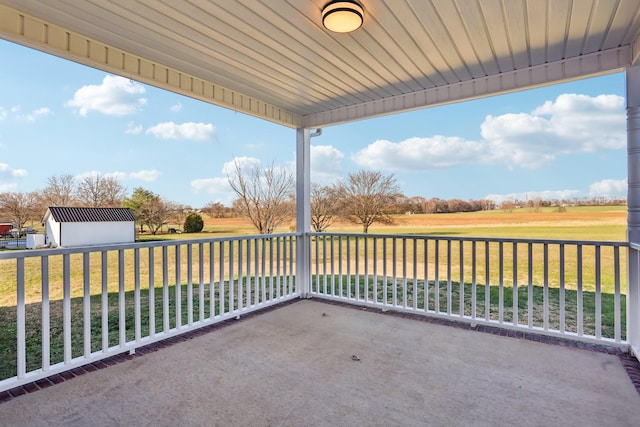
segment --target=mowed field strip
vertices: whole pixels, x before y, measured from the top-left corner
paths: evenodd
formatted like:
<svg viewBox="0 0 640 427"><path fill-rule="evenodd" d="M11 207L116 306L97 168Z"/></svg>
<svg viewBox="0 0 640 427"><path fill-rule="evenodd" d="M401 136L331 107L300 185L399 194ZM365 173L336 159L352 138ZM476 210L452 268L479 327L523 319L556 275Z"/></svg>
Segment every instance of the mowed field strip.
<svg viewBox="0 0 640 427"><path fill-rule="evenodd" d="M627 210L625 206L600 206L596 207L567 207L565 212L558 212L556 208L544 208L539 213L527 208L515 209L509 213L499 210L468 213L397 215L395 226L375 224L370 228L370 234L394 234L432 237L441 236L467 237L557 239L570 240L625 241ZM202 233L162 234L158 235L140 234L139 241L161 240L176 241L188 239L214 238L255 234L255 230L246 218L209 218L205 216L205 228ZM15 260L0 261L0 306L11 306L15 304L16 291ZM32 272L39 269L40 263L36 257L25 261L26 302L34 302L40 299L41 276ZM71 279L73 296L81 296L83 275L80 255L71 257ZM62 278L58 260L52 258L50 262L49 279L51 283L50 297L54 299L62 296L61 284ZM109 257L109 292L118 290L118 259L114 252ZM90 271L98 276L92 280L92 293L100 291L99 262L99 253L92 255ZM360 226L337 221L327 231L335 232L359 233ZM124 262L128 269L133 263L133 250L126 250ZM276 232L289 232L294 226L293 220L288 224L283 224ZM141 269L143 275L150 269L142 258ZM155 269L159 271L161 259L158 255L155 259ZM125 282L126 290L133 290L133 280ZM182 268L186 272L186 260L182 260ZM168 272L172 278L174 271L171 266ZM181 228L177 223L167 226ZM160 281L160 275L156 273L156 279ZM197 253L193 260L197 262Z"/></svg>
<svg viewBox="0 0 640 427"><path fill-rule="evenodd" d="M368 233L401 234L424 234L487 237L563 239L572 240L581 240L626 241L627 206L585 206L583 207L566 207L566 211L560 213L556 207L542 208L540 212L535 212L529 208L514 209L510 212L498 210L463 213L394 215L397 224L392 225L372 224ZM218 237L229 235L256 234L247 218L209 218L204 216L205 226L204 233L184 235L172 235L172 238L194 238L213 233ZM360 233L361 226L338 220L326 231ZM276 232L288 232L296 228L293 218L289 223L282 225ZM152 239L154 236L142 235L141 240ZM157 237L169 238L169 234ZM179 223L171 226L181 228Z"/></svg>

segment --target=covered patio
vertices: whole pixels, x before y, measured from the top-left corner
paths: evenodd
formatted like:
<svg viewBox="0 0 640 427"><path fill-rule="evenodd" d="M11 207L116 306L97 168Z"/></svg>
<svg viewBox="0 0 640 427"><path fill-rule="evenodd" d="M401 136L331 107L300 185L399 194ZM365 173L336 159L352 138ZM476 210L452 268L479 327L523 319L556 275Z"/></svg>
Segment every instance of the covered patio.
<svg viewBox="0 0 640 427"><path fill-rule="evenodd" d="M621 355L568 345L556 345L427 322L417 317L408 318L312 300L299 300L256 315L218 325L214 330L185 337L172 343L141 350L142 355L97 370L92 364L82 375L0 404L0 424L13 426L58 425L270 425L289 426L312 425L385 425L494 426L499 425L632 426L640 419L640 397L619 359Z"/></svg>
<svg viewBox="0 0 640 427"><path fill-rule="evenodd" d="M351 33L335 33L322 26L326 0L247 1L0 0L0 37L89 66L296 129L296 232L286 234L0 253L15 281L15 353L1 383L0 424L35 425L191 424L258 425L485 425L633 425L639 418L640 398L626 369L625 355L640 356L640 11L640 1L360 0L362 26ZM310 142L324 127L621 71L626 72L628 164L628 242L562 241L310 233ZM29 333L41 334L40 349L32 353L25 343ZM612 279L610 295L602 293L601 275L606 269ZM51 330L61 329L61 350L53 351ZM25 283L38 281L37 295L25 294ZM549 277L548 265L560 264L558 277ZM109 360L133 359L98 370ZM37 313L38 325L29 324L30 313ZM409 314L402 318L370 311ZM498 334L487 334L472 330L486 328ZM58 325L51 313L62 312ZM354 2L337 2L342 9Z"/></svg>

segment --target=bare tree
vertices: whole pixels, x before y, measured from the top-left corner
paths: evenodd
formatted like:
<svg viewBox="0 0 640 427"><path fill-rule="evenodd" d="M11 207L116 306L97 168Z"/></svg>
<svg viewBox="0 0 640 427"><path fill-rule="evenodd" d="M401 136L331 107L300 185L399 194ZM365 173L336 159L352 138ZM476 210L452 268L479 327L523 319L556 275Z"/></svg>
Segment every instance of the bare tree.
<svg viewBox="0 0 640 427"><path fill-rule="evenodd" d="M24 193L9 192L5 193L0 193L0 214L15 223L18 230L22 230L27 221L39 216L36 210L38 206L38 200L37 193L33 192L29 193Z"/></svg>
<svg viewBox="0 0 640 427"><path fill-rule="evenodd" d="M229 184L238 197L234 205L241 215L248 217L252 224L260 234L270 234L288 218L292 216L293 206L292 202L295 182L293 172L275 168L272 162L270 167L261 168L257 166L245 172L239 163L234 162L234 175L229 177Z"/></svg>
<svg viewBox="0 0 640 427"><path fill-rule="evenodd" d="M73 176L68 174L62 174L64 175L52 176L47 179L47 186L41 192L41 202L44 207L54 206L58 206L62 207L67 206L73 206L75 203L74 193L75 189L75 180Z"/></svg>
<svg viewBox="0 0 640 427"><path fill-rule="evenodd" d="M508 200L501 202L501 208L504 212L509 213L513 212L514 207L515 209L515 203L512 201Z"/></svg>
<svg viewBox="0 0 640 427"><path fill-rule="evenodd" d="M482 202L482 209L487 211L491 210L495 208L495 203L493 200L489 199L484 199Z"/></svg>
<svg viewBox="0 0 640 427"><path fill-rule="evenodd" d="M80 204L91 207L119 207L125 196L126 188L121 184L117 178L95 174L96 175L87 176L79 180L76 190L76 196Z"/></svg>
<svg viewBox="0 0 640 427"><path fill-rule="evenodd" d="M170 206L172 214L170 218L174 223L181 224L185 222L186 216L190 213L195 211L191 206L177 203L175 202L167 202Z"/></svg>
<svg viewBox="0 0 640 427"><path fill-rule="evenodd" d="M328 227L334 223L337 217L340 202L336 188L332 186L313 183L311 187L310 201L311 221L311 225L314 231L319 232L325 231Z"/></svg>
<svg viewBox="0 0 640 427"><path fill-rule="evenodd" d="M530 205L531 208L533 212L537 213L541 212L543 204L543 201L541 197L535 197L529 201Z"/></svg>
<svg viewBox="0 0 640 427"><path fill-rule="evenodd" d="M140 210L140 213L145 225L149 228L151 234L155 235L175 214L176 204L174 203L165 201L157 195L144 203Z"/></svg>
<svg viewBox="0 0 640 427"><path fill-rule="evenodd" d="M341 215L353 223L362 225L364 234L368 232L368 228L374 223L393 224L394 220L390 213L390 207L392 207L400 192L394 175L384 176L378 171L360 171L354 174L349 174L348 180L340 183L337 187L338 195L341 200L341 205L340 209Z"/></svg>
<svg viewBox="0 0 640 427"><path fill-rule="evenodd" d="M220 202L208 202L205 206L201 208L201 211L207 214L211 218L224 218L227 208Z"/></svg>
<svg viewBox="0 0 640 427"><path fill-rule="evenodd" d="M438 213L438 208L439 200L441 199L435 198L431 198L426 202L425 207L425 213L433 214Z"/></svg>

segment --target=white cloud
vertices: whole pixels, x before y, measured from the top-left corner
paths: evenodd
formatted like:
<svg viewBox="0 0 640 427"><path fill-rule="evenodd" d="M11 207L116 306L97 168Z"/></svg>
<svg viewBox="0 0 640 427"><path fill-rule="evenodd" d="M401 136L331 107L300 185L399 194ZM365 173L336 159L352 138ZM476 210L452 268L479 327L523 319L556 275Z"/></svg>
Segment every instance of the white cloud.
<svg viewBox="0 0 640 427"><path fill-rule="evenodd" d="M164 123L160 123L147 129L146 133L154 136L160 139L174 139L200 141L209 141L213 136L216 128L211 124L189 122L180 124L177 124L173 122L166 122Z"/></svg>
<svg viewBox="0 0 640 427"><path fill-rule="evenodd" d="M438 135L426 138L413 137L397 143L386 140L378 140L353 155L352 159L359 165L374 169L399 170L419 170L449 167L464 163L482 162L488 155L487 143L471 141L456 137L446 137Z"/></svg>
<svg viewBox="0 0 640 427"><path fill-rule="evenodd" d="M143 181L150 182L156 181L160 174L160 172L154 169L155 170L143 170L131 172L115 172L105 173L104 176L109 176L114 177L121 181L132 180L139 180Z"/></svg>
<svg viewBox="0 0 640 427"><path fill-rule="evenodd" d="M533 169L541 167L553 160L557 155L608 149L622 149L626 147L626 135L624 99L616 95L600 95L596 97L572 94L564 94L557 97L555 102L548 101L528 114L508 114L496 117L488 115L481 127L481 135L491 146L490 150L496 161L510 165L526 167Z"/></svg>
<svg viewBox="0 0 640 427"><path fill-rule="evenodd" d="M28 175L27 171L24 169L19 169L13 168L9 165L5 163L0 163L0 192L12 192L17 191L18 187L17 183L14 180L22 178Z"/></svg>
<svg viewBox="0 0 640 427"><path fill-rule="evenodd" d="M27 170L23 169L19 169L13 168L9 165L5 163L0 163L0 176L7 176L11 178L22 178L27 176L28 174Z"/></svg>
<svg viewBox="0 0 640 427"><path fill-rule="evenodd" d="M31 113L24 115L17 115L18 119L23 120L30 122L34 122L36 119L52 114L51 110L47 107L41 107L35 110L34 109Z"/></svg>
<svg viewBox="0 0 640 427"><path fill-rule="evenodd" d="M229 206L232 204L236 196L234 192L229 185L227 177L214 177L210 178L193 179L190 184L193 193L195 194L202 193L211 196L211 199Z"/></svg>
<svg viewBox="0 0 640 427"><path fill-rule="evenodd" d="M139 95L145 94L145 88L140 84L122 77L106 75L101 85L87 85L82 87L75 92L74 97L64 105L76 108L78 113L82 116L86 116L90 110L96 111L108 115L122 116L132 114L138 111L142 106L146 104L147 100Z"/></svg>
<svg viewBox="0 0 640 427"><path fill-rule="evenodd" d="M170 110L174 112L179 112L181 111L183 107L181 103L179 101L178 103L170 107Z"/></svg>
<svg viewBox="0 0 640 427"><path fill-rule="evenodd" d="M201 192L209 194L216 194L227 193L232 191L227 178L225 177L215 177L211 178L196 179L192 180L190 184L192 189L194 193L199 193Z"/></svg>
<svg viewBox="0 0 640 427"><path fill-rule="evenodd" d="M606 179L594 183L590 185L589 194L592 197L621 197L626 198L627 192L627 179L618 180L610 179Z"/></svg>
<svg viewBox="0 0 640 427"><path fill-rule="evenodd" d="M90 177L95 178L95 177L100 175L100 176L104 175L100 172L95 170L91 170L93 171L88 171L80 173L74 176L74 179L79 180L80 180L86 177Z"/></svg>
<svg viewBox="0 0 640 427"><path fill-rule="evenodd" d="M243 172L248 172L254 168L261 166L261 160L253 157L242 156L233 158L232 160L224 163L221 172L223 176L212 177L208 178L200 178L192 180L190 184L193 193L203 193L216 196L216 199L225 204L231 204L236 196L229 183L229 177L235 175L236 163Z"/></svg>
<svg viewBox="0 0 640 427"><path fill-rule="evenodd" d="M253 157L241 156L243 157L236 157L232 160L228 162L225 162L222 169L222 173L226 176L234 176L236 169L236 164L239 166L241 171L246 172L251 170L261 165L261 160Z"/></svg>
<svg viewBox="0 0 640 427"><path fill-rule="evenodd" d="M16 192L18 187L16 183L4 183L0 181L0 193L5 192Z"/></svg>
<svg viewBox="0 0 640 427"><path fill-rule="evenodd" d="M341 162L344 157L344 154L336 148L330 145L325 146L319 145L310 147L310 164L312 179L316 182L330 182L340 178L341 174Z"/></svg>
<svg viewBox="0 0 640 427"><path fill-rule="evenodd" d="M142 170L135 172L129 172L129 178L132 179L140 180L148 182L152 182L157 180L157 179L161 173L155 169L153 170Z"/></svg>
<svg viewBox="0 0 640 427"><path fill-rule="evenodd" d="M557 97L555 101L548 101L531 112L486 117L480 128L482 139L477 141L456 137L437 136L429 137L414 137L398 142L378 140L356 153L352 158L359 166L377 169L404 171L440 168L473 163L500 164L510 167L539 168L553 161L557 155L609 149L616 150L626 148L626 135L624 99L616 95L600 95L595 97L573 94L564 94Z"/></svg>
<svg viewBox="0 0 640 427"><path fill-rule="evenodd" d="M52 112L51 111L48 107L40 107L32 112L35 116L39 116L48 115Z"/></svg>
<svg viewBox="0 0 640 427"><path fill-rule="evenodd" d="M13 118L17 120L30 122L34 122L36 119L53 114L49 107L41 107L34 110L29 113L25 114L20 114L22 107L19 105L14 105L8 111L4 108L0 106L0 121L6 120L9 116L9 112L13 114Z"/></svg>
<svg viewBox="0 0 640 427"><path fill-rule="evenodd" d="M143 181L150 182L156 181L159 176L161 172L154 169L152 170L143 170L131 172L116 171L103 173L95 170L81 173L75 176L76 179L82 179L86 177L94 177L98 176L107 177L112 177L117 179L120 181L135 180L139 180Z"/></svg>
<svg viewBox="0 0 640 427"><path fill-rule="evenodd" d="M141 133L142 133L143 129L142 125L137 125L133 122L129 122L125 131L126 134L137 135Z"/></svg>

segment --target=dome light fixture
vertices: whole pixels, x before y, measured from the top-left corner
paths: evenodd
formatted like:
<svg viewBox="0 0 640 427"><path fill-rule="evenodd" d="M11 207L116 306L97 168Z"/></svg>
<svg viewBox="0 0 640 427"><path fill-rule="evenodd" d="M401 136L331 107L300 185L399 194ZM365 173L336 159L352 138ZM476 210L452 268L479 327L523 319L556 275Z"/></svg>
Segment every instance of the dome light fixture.
<svg viewBox="0 0 640 427"><path fill-rule="evenodd" d="M346 33L354 31L360 27L363 23L364 15L364 10L362 6L353 0L347 1L332 1L325 5L322 11L322 23L329 31L340 33Z"/></svg>

